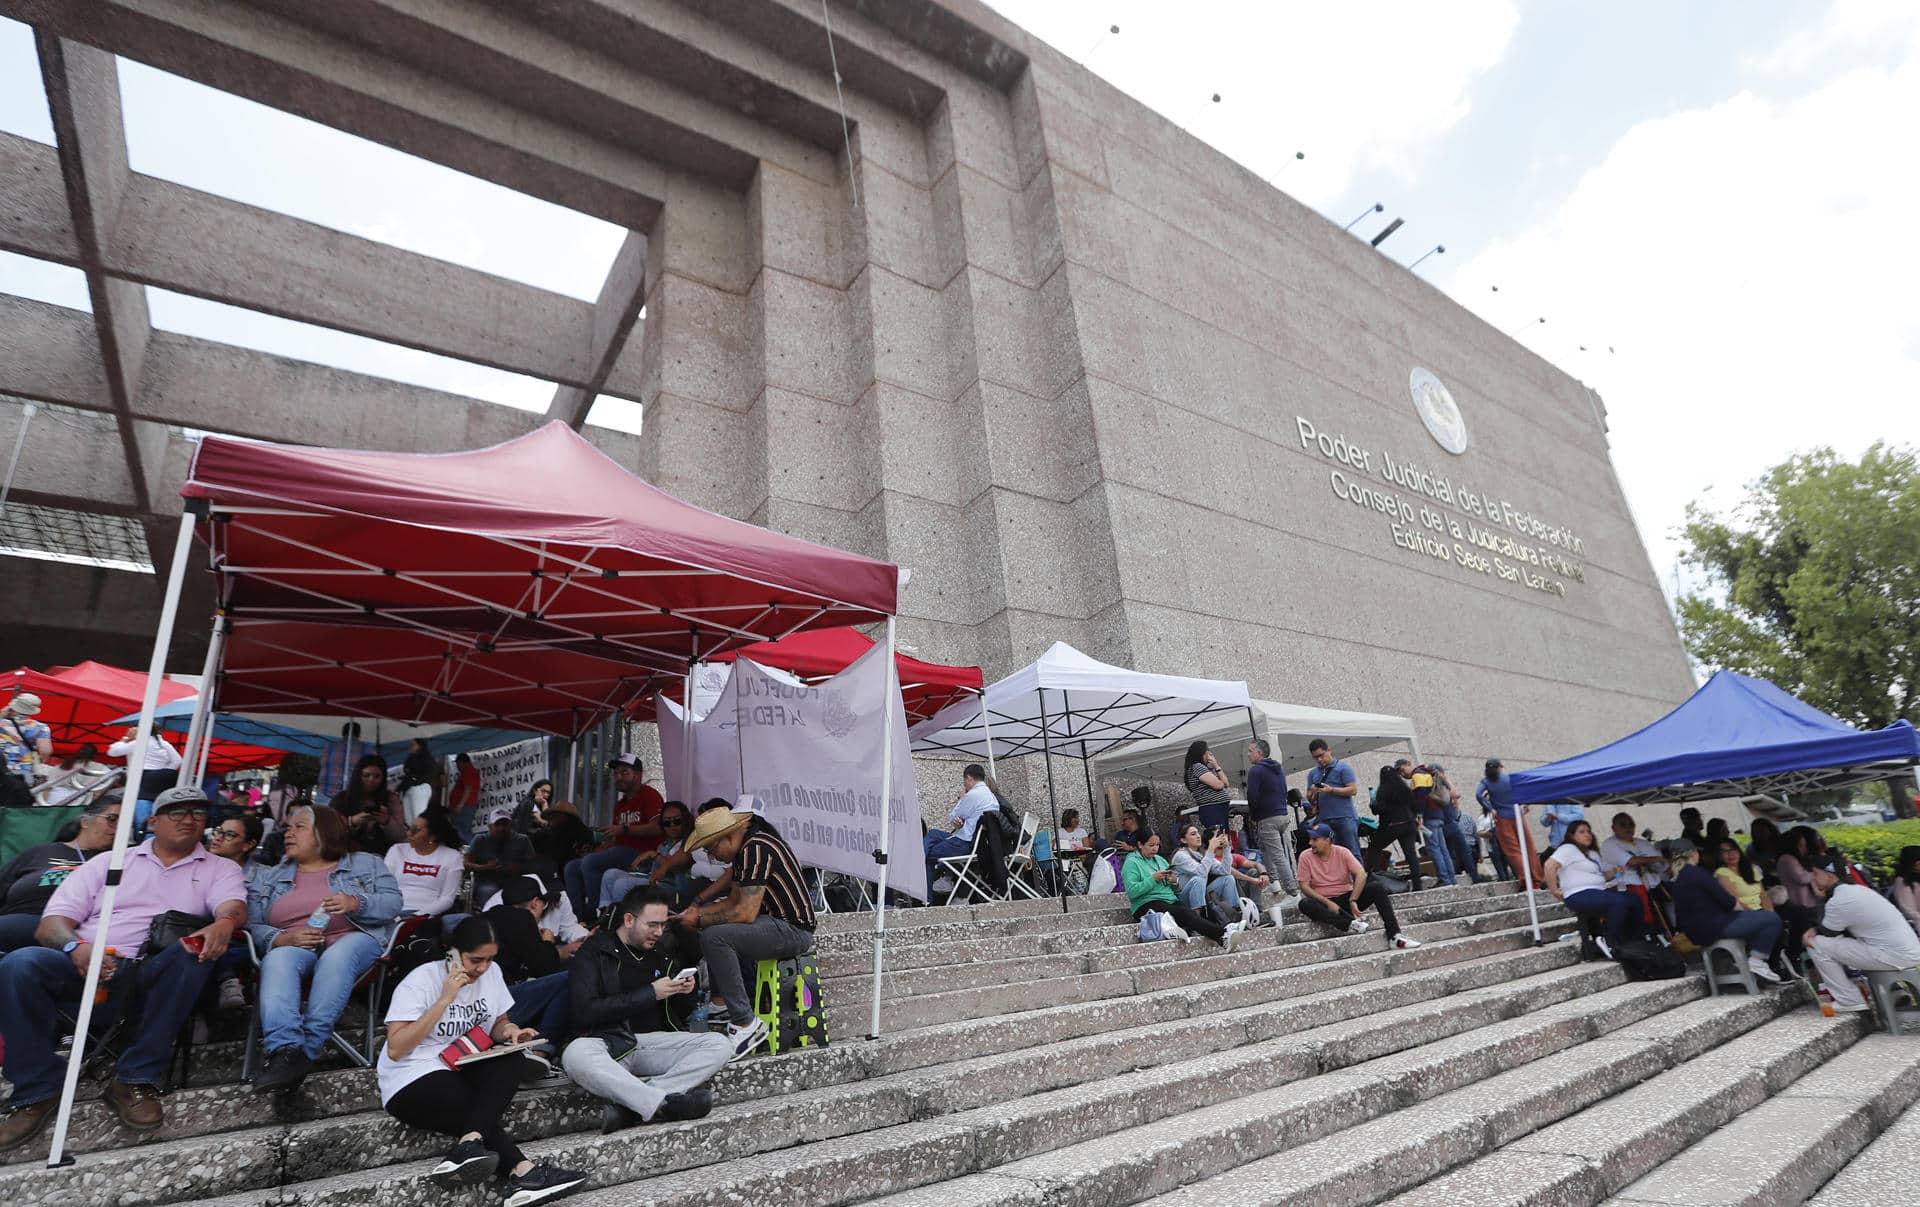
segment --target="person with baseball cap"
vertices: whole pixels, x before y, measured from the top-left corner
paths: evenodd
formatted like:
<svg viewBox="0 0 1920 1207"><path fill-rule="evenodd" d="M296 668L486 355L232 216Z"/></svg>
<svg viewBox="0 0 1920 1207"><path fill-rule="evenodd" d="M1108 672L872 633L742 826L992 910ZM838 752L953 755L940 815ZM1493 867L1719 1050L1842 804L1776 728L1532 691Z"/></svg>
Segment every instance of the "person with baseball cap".
<svg viewBox="0 0 1920 1207"><path fill-rule="evenodd" d="M56 1113L65 1064L55 1051L56 1009L76 1005L96 943L106 946L102 968L110 1015L126 1007L131 994L139 995L126 1042L104 1101L127 1128L145 1135L163 1126L164 1114L156 1087L167 1070L176 1037L237 930L247 923L246 889L239 865L209 853L200 843L212 803L197 788L179 787L160 793L151 818L152 837L126 852L110 923L103 934L98 920L111 858L92 859L69 874L48 901L33 945L0 958L0 1035L5 1039L4 1074L13 1087L10 1112L0 1120L0 1153L19 1149L43 1130ZM170 911L206 919L206 925L156 951L146 951L152 921Z"/></svg>
<svg viewBox="0 0 1920 1207"><path fill-rule="evenodd" d="M1302 894L1300 910L1308 918L1323 925L1342 926L1351 934L1363 934L1371 927L1360 915L1368 907L1378 910L1391 946L1403 949L1418 947L1421 943L1402 933L1389 896L1378 881L1370 879L1359 861L1347 847L1335 843L1333 827L1320 822L1309 827L1310 848L1299 856L1297 878Z"/></svg>
<svg viewBox="0 0 1920 1207"><path fill-rule="evenodd" d="M711 1018L725 1024L735 1060L752 1051L768 1036L768 1024L754 1015L748 984L760 960L797 957L812 948L816 915L799 860L771 822L753 813L722 808L701 812L685 845L688 851L710 849L714 860L731 865L732 886L726 898L707 906L692 906L674 917L678 923L698 933L713 992Z"/></svg>
<svg viewBox="0 0 1920 1207"><path fill-rule="evenodd" d="M662 833L658 818L665 802L660 792L643 782L644 762L637 753L625 752L607 762L619 797L614 806L612 823L606 832L608 840L599 850L569 862L563 870L564 887L579 918L593 919L600 905L600 886L608 870L633 871L657 849Z"/></svg>
<svg viewBox="0 0 1920 1207"><path fill-rule="evenodd" d="M1816 863L1810 870L1812 892L1824 899L1817 923L1802 935L1803 946L1837 1012L1864 1012L1870 1009L1848 971L1901 970L1920 967L1920 940L1897 907L1872 889L1844 880L1839 867L1831 861Z"/></svg>

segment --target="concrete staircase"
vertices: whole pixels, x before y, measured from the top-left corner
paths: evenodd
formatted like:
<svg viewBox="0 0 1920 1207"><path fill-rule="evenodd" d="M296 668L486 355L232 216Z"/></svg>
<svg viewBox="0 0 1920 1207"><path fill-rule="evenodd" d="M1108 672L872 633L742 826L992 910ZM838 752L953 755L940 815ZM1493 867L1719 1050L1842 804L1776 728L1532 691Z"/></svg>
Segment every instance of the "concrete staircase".
<svg viewBox="0 0 1920 1207"><path fill-rule="evenodd" d="M1523 898L1508 884L1443 888L1395 899L1418 950L1391 951L1381 933L1337 937L1310 923L1249 933L1230 955L1205 942L1140 945L1116 897L890 912L882 1038L866 1041L872 952L871 914L825 917L817 944L835 1044L730 1065L714 1083L719 1107L704 1120L597 1135L599 1104L571 1087L522 1093L509 1125L531 1154L594 1174L578 1202L672 1206L878 1203L901 1207L1153 1203L1753 1203L1902 1201L1920 1136L1920 1040L1871 1035L1861 1018L1822 1019L1798 985L1761 996L1708 999L1699 979L1630 984L1612 963L1580 964L1566 915L1542 894L1548 945L1533 947ZM370 1072L336 1067L314 1074L284 1117L237 1085L238 1046L213 1044L199 1052L195 1085L168 1095L166 1130L136 1144L96 1099L76 1109L73 1167L47 1171L43 1148L0 1169L0 1200L12 1204L300 1204L309 1207L497 1203L492 1191L443 1192L420 1181L447 1141L405 1129L379 1112Z"/></svg>

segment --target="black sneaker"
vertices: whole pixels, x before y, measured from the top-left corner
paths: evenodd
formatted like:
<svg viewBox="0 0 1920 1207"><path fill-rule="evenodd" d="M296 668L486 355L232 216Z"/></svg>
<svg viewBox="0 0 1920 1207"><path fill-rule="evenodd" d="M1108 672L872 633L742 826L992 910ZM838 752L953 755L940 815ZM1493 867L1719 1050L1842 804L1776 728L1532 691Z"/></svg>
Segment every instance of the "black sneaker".
<svg viewBox="0 0 1920 1207"><path fill-rule="evenodd" d="M438 1186L450 1188L468 1186L480 1183L494 1173L499 1163L499 1154L487 1149L480 1140L464 1140L455 1144L442 1162L427 1175L427 1180Z"/></svg>
<svg viewBox="0 0 1920 1207"><path fill-rule="evenodd" d="M270 1053L264 1070L256 1077L253 1087L256 1093L268 1094L292 1091L299 1086L311 1070L312 1062L300 1049L286 1048Z"/></svg>
<svg viewBox="0 0 1920 1207"><path fill-rule="evenodd" d="M534 1204L550 1201L572 1192L587 1180L588 1174L559 1169L543 1165L536 1165L525 1174L509 1178L503 1207L530 1207Z"/></svg>
<svg viewBox="0 0 1920 1207"><path fill-rule="evenodd" d="M600 1134L606 1135L639 1125L645 1121L639 1114L617 1103L608 1103L602 1110L601 1117Z"/></svg>
<svg viewBox="0 0 1920 1207"><path fill-rule="evenodd" d="M654 1122L675 1122L699 1119L711 1112L713 1105L713 1095L709 1086L701 1086L688 1091L667 1094L654 1115Z"/></svg>

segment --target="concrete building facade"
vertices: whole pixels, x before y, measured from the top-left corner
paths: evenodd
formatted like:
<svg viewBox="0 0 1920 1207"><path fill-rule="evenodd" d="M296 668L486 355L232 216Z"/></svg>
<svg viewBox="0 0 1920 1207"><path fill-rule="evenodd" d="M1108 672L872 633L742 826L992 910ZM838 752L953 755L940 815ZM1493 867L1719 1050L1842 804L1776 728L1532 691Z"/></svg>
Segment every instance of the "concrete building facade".
<svg viewBox="0 0 1920 1207"><path fill-rule="evenodd" d="M554 384L550 415L580 426L601 394L644 404L644 436L597 431L601 445L661 487L711 509L914 568L901 633L922 657L1008 672L1059 638L1122 665L1246 679L1259 696L1414 716L1427 753L1465 770L1495 752L1517 767L1614 738L1671 708L1693 685L1678 638L1610 462L1602 401L1420 279L973 0L833 0L831 48L819 5L793 0L336 0L0 0L0 13L34 25L59 147L0 135L0 247L85 270L93 314L0 297L0 392L75 408L84 422L34 430L18 498L167 525L185 462L183 427L338 445L471 448L526 429L538 415L150 330L140 288L150 284L525 373ZM596 304L577 301L129 172L111 56L136 59L607 220L631 231ZM12 646L44 627L137 638L142 617L109 571L36 565L34 598L73 598L57 619L12 589L3 624Z"/></svg>

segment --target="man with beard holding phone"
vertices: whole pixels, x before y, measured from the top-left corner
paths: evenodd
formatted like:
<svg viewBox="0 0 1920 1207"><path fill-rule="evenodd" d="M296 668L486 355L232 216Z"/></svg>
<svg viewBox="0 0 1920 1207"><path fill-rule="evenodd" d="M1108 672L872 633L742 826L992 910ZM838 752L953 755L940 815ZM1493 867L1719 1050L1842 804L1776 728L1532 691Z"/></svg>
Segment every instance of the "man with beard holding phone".
<svg viewBox="0 0 1920 1207"><path fill-rule="evenodd" d="M647 1122L697 1119L709 1113L714 1099L707 1083L733 1056L732 1043L721 1032L679 1033L668 1026L665 1001L694 989L694 968L672 975L661 941L672 907L672 896L663 888L641 885L622 899L618 928L594 934L582 944L573 961L570 981L572 1022L579 1035L564 1051L562 1067L577 1084L609 1103L602 1113L602 1134Z"/></svg>

